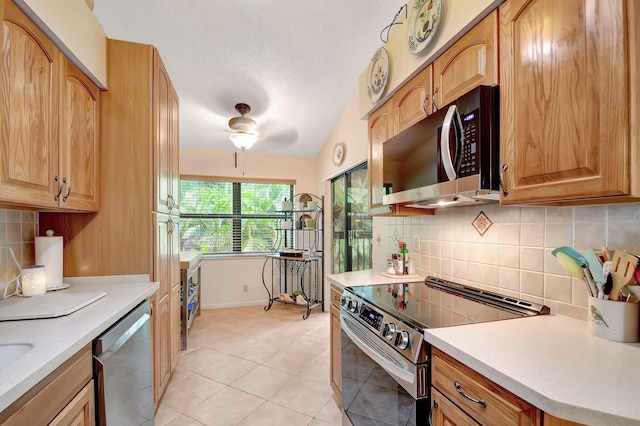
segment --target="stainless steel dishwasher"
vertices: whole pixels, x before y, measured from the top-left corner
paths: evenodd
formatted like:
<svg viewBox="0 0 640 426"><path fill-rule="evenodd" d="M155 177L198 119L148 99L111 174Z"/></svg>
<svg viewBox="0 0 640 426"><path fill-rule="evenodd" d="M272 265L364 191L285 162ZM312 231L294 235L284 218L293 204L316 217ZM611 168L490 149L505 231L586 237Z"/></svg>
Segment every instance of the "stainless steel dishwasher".
<svg viewBox="0 0 640 426"><path fill-rule="evenodd" d="M154 425L154 419L152 344L150 320L151 306L148 301L144 301L106 331L93 341L94 375L96 386L96 425Z"/></svg>

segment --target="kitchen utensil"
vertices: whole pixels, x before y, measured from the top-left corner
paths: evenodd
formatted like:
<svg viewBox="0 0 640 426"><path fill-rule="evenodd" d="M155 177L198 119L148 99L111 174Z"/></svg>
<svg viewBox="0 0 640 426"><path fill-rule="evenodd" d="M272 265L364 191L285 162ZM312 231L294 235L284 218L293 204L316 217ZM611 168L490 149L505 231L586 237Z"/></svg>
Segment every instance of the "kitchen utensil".
<svg viewBox="0 0 640 426"><path fill-rule="evenodd" d="M602 254L604 258L604 261L611 261L612 259L611 254L607 247L603 245L602 250Z"/></svg>
<svg viewBox="0 0 640 426"><path fill-rule="evenodd" d="M584 256L587 261L589 265L589 269L593 278L596 283L605 283L605 278L603 272L602 264L593 249L588 249L584 251Z"/></svg>
<svg viewBox="0 0 640 426"><path fill-rule="evenodd" d="M613 285L610 297L613 300L618 300L619 292L621 288L625 285L631 284L633 281L633 277L638 263L638 259L634 255L627 253L622 250L615 250L612 262L611 273L613 277Z"/></svg>
<svg viewBox="0 0 640 426"><path fill-rule="evenodd" d="M570 257L563 252L557 252L555 255L557 259L566 271L574 277L580 279L584 280L587 287L588 293L592 296L596 296L598 292L594 285L593 290L588 280L587 280L585 276L585 270L588 272L588 267L585 269L575 261Z"/></svg>
<svg viewBox="0 0 640 426"><path fill-rule="evenodd" d="M563 246L557 248L552 251L552 255L557 257L557 253L562 253L569 257L577 263L581 267L584 265L589 266L589 264L584 256L576 250L571 247L567 246Z"/></svg>
<svg viewBox="0 0 640 426"><path fill-rule="evenodd" d="M630 290L630 286L626 285L621 288L619 293L620 295L620 301L627 302L635 302L635 300L631 300L635 298L635 297L634 293Z"/></svg>
<svg viewBox="0 0 640 426"><path fill-rule="evenodd" d="M635 295L635 299L633 298L629 301L636 303L640 302L640 285L636 285L632 286L628 286L629 290Z"/></svg>

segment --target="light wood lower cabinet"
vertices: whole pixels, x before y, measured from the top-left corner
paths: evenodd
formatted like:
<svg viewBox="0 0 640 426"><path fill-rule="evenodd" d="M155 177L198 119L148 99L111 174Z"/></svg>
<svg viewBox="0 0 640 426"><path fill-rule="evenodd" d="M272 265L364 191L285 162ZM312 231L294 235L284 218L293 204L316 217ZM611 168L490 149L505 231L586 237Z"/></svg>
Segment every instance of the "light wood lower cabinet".
<svg viewBox="0 0 640 426"><path fill-rule="evenodd" d="M445 397L461 412L454 415L449 412L454 408L448 407L444 409L449 418L467 413L475 420L481 424L492 424L522 426L537 426L541 425L542 414L540 410L463 364L436 348L433 348L432 359L432 386ZM458 424L446 422L439 424ZM443 420L447 418L440 416Z"/></svg>
<svg viewBox="0 0 640 426"><path fill-rule="evenodd" d="M95 418L94 383L92 379L76 396L65 408L48 426L87 426L95 424Z"/></svg>
<svg viewBox="0 0 640 426"><path fill-rule="evenodd" d="M49 424L62 425L95 425L94 406L94 391L92 377L92 351L91 344L88 344L7 408L0 415L0 423L4 426L45 425Z"/></svg>
<svg viewBox="0 0 640 426"><path fill-rule="evenodd" d="M339 303L341 294L338 290L331 288L330 322L330 380L331 386L339 400L341 401L342 397L342 373L341 350L341 329Z"/></svg>
<svg viewBox="0 0 640 426"><path fill-rule="evenodd" d="M432 426L478 426L478 422L477 422L434 388L432 388L432 410L430 414Z"/></svg>

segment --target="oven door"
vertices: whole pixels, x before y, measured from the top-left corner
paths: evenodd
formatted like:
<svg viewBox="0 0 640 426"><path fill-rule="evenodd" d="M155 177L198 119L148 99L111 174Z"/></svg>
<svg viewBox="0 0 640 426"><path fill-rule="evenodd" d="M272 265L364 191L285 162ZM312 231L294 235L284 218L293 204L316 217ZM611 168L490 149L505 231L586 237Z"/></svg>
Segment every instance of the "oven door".
<svg viewBox="0 0 640 426"><path fill-rule="evenodd" d="M347 314L341 313L342 402L344 413L353 426L377 424L392 425L426 425L429 408L429 397L417 399L415 394L427 394L426 377L427 369L426 365L416 366L400 356L391 356L394 361L389 361L389 353L383 342L377 343L378 338Z"/></svg>

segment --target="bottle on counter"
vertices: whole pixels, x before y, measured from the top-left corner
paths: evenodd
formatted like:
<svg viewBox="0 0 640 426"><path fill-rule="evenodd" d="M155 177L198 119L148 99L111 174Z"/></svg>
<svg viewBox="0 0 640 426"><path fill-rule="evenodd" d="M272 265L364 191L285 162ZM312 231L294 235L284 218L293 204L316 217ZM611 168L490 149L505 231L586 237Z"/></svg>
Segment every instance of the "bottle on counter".
<svg viewBox="0 0 640 426"><path fill-rule="evenodd" d="M408 274L408 250L406 246L406 243L402 243L402 247L400 251L402 256L402 274L404 275Z"/></svg>

